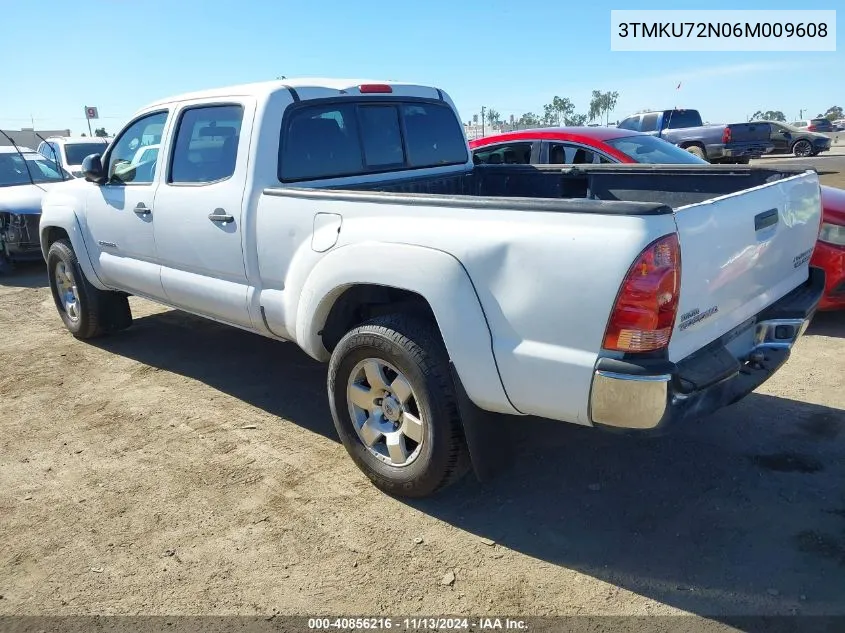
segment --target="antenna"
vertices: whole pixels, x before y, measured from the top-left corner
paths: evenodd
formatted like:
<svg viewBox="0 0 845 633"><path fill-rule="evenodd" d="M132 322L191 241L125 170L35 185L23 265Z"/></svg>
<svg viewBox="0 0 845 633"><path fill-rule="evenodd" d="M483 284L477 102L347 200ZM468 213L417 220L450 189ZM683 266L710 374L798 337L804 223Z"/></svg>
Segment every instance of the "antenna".
<svg viewBox="0 0 845 633"><path fill-rule="evenodd" d="M65 181L65 171L59 162L57 154L54 146L44 139L38 132L33 129L33 133L43 142L49 147L53 155L54 161L62 177L62 181Z"/></svg>
<svg viewBox="0 0 845 633"><path fill-rule="evenodd" d="M23 162L31 183L35 184L33 177L25 157L11 136L10 136L4 131L0 129L0 133L10 141L12 145L20 156Z"/></svg>

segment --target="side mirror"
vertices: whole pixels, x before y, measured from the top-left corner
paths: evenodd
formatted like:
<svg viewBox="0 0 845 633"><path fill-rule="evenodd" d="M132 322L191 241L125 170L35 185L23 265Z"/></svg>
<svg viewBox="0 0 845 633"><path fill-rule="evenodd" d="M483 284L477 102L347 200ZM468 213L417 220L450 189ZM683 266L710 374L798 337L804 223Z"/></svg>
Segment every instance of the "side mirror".
<svg viewBox="0 0 845 633"><path fill-rule="evenodd" d="M106 181L106 177L103 168L100 154L92 154L84 158L81 167L82 174L86 181L98 184L104 184Z"/></svg>

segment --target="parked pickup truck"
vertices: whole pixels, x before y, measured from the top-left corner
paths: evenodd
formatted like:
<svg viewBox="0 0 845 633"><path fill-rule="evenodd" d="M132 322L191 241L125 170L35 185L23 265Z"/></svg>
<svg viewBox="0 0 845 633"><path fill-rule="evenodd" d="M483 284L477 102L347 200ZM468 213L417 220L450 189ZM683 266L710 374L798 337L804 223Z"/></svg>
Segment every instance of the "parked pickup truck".
<svg viewBox="0 0 845 633"><path fill-rule="evenodd" d="M719 125L703 125L702 118L697 110L677 110L638 113L625 119L618 124L620 128L648 133L666 140L712 163L739 163L746 164L753 158L757 158L774 150L775 146L771 141L771 129L768 123L762 122Z"/></svg>
<svg viewBox="0 0 845 633"><path fill-rule="evenodd" d="M699 165L474 166L453 101L441 89L399 83L307 79L246 85L183 95L153 103L136 113L105 151L85 158L82 178L46 194L39 234L55 305L68 331L83 340L131 326L130 294L279 340L293 341L314 359L328 362L327 392L335 427L349 455L377 486L396 495L429 495L478 464L488 413L541 417L588 426L651 430L707 414L738 400L769 378L784 362L816 309L824 284L823 273L808 266L821 223L820 186L815 171ZM133 161L145 143L161 147L150 160Z"/></svg>

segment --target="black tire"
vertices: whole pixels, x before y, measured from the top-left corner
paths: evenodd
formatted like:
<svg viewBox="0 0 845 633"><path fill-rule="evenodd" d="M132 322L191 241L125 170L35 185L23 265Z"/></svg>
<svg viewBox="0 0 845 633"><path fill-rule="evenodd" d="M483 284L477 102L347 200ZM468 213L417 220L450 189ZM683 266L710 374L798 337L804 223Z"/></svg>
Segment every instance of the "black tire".
<svg viewBox="0 0 845 633"><path fill-rule="evenodd" d="M812 155L813 149L812 144L805 139L800 139L793 144L791 150L794 156L806 158Z"/></svg>
<svg viewBox="0 0 845 633"><path fill-rule="evenodd" d="M65 326L77 339L89 339L130 327L132 320L131 311L127 296L123 293L100 290L89 283L83 272L69 240L61 239L51 244L47 257L48 277L51 291L55 304ZM78 300L77 318L73 318L68 313L62 300L58 286L56 268L61 262L72 275Z"/></svg>
<svg viewBox="0 0 845 633"><path fill-rule="evenodd" d="M460 479L469 470L470 464L449 367L448 356L436 327L424 320L400 314L376 318L348 332L334 349L329 366L327 385L331 411L335 426L345 448L355 463L378 488L389 494L408 497L425 497ZM402 466L391 465L373 455L355 431L347 397L347 386L357 363L369 358L386 361L404 375L416 395L417 408L423 424L423 440L420 444L418 456L409 464Z"/></svg>
<svg viewBox="0 0 845 633"><path fill-rule="evenodd" d="M699 146L695 145L692 145L685 148L688 152L701 159L706 160L706 155L703 149Z"/></svg>
<svg viewBox="0 0 845 633"><path fill-rule="evenodd" d="M749 164L751 159L747 157L742 157L744 158L739 158L735 160L735 164L745 165Z"/></svg>

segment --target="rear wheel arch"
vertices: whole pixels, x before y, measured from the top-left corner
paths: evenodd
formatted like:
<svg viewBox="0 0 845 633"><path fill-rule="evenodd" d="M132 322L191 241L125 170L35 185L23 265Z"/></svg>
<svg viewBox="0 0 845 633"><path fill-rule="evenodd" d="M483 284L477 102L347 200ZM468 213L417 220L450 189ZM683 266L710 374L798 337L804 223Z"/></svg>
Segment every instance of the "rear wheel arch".
<svg viewBox="0 0 845 633"><path fill-rule="evenodd" d="M414 245L382 243L374 250L372 242L341 247L325 257L309 272L294 305L288 306L295 313L295 340L306 353L319 361L328 362L333 347L350 329L371 318L389 314L415 315L433 324L445 346L451 362L471 401L483 409L497 413L520 414L508 398L493 351L493 335L480 298L466 268L452 254L436 249Z"/></svg>
<svg viewBox="0 0 845 633"><path fill-rule="evenodd" d="M680 145L681 148L698 157L706 160L706 152L705 148L703 144L697 141L690 141L692 142L687 142Z"/></svg>
<svg viewBox="0 0 845 633"><path fill-rule="evenodd" d="M361 283L349 286L342 290L332 304L322 328L319 333L327 351L332 352L338 343L347 332L375 318L388 314L406 314L431 323L442 334L434 312L427 299L417 292L401 288L371 283Z"/></svg>

